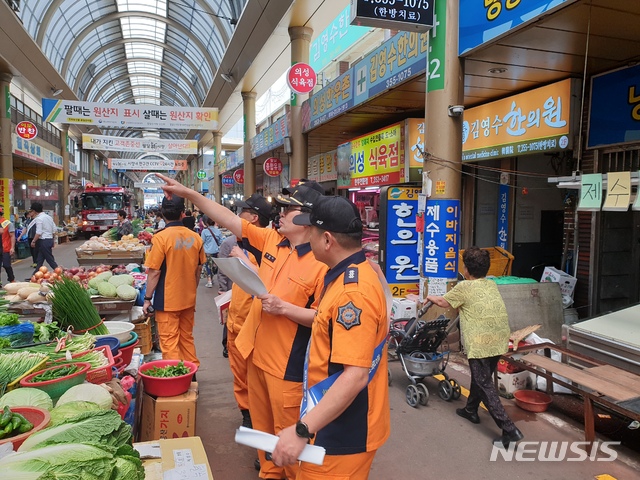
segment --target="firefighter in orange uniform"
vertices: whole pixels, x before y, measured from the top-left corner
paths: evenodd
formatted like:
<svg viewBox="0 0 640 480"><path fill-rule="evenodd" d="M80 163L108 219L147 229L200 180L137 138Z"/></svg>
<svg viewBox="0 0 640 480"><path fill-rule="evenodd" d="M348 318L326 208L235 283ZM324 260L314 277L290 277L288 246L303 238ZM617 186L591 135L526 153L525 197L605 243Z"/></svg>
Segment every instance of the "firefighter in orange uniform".
<svg viewBox="0 0 640 480"><path fill-rule="evenodd" d="M316 311L313 307L317 302L322 288L322 281L328 267L315 259L309 243L310 227L296 225L291 221L297 216L310 211L314 201L323 195L324 191L316 182L301 181L296 187L285 189L276 201L283 206L278 230L259 228L240 218L224 207L169 178L159 175L167 184L162 186L166 194L185 196L211 218L237 236L247 240L249 246L262 252L259 275L266 287L268 293L255 298L242 328L235 342L237 349L248 362L248 379L249 403L253 428L274 434L297 419L301 400L305 353ZM290 464L285 467L279 467L265 457L264 452L259 451L260 477L269 479L296 478L298 465Z"/></svg>
<svg viewBox="0 0 640 480"><path fill-rule="evenodd" d="M331 478L367 479L377 449L384 444L390 433L390 416L388 394L386 340L388 329L387 301L384 288L378 274L366 259L361 247L362 224L356 205L341 197L323 197L314 203L311 213L294 217L294 224L311 225L311 244L315 257L330 267L324 279L324 286L314 323L305 368L304 396L299 420L279 433L279 440L273 455L275 465L296 464L299 454L309 441L326 449L326 455L322 466L301 462L297 480L325 480Z"/></svg>

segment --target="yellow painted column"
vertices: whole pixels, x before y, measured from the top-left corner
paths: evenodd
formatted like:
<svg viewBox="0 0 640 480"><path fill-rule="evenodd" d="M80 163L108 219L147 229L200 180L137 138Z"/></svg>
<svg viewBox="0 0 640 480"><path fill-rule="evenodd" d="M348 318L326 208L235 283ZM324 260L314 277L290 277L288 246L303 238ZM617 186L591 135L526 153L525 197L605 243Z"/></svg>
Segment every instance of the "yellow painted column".
<svg viewBox="0 0 640 480"><path fill-rule="evenodd" d="M70 207L69 195L70 191L69 159L69 153L67 147L69 125L63 125L60 133L61 137L61 152L63 167L63 178L62 182L63 190L61 206L62 206L62 215L65 221L69 221L70 215L66 213L67 205Z"/></svg>
<svg viewBox="0 0 640 480"><path fill-rule="evenodd" d="M301 107L303 103L308 97L308 95L294 94L292 92L290 116L291 115L291 135L292 153L290 158L289 175L290 180L305 178L307 175L308 161L307 148L307 139L302 130L302 116ZM295 26L288 29L291 42L291 65L301 62L309 64L310 44L313 31L310 27Z"/></svg>
<svg viewBox="0 0 640 480"><path fill-rule="evenodd" d="M2 72L0 75L0 162L0 178L13 178L12 135L13 130L11 127L10 104L10 85L12 78L12 74Z"/></svg>
<svg viewBox="0 0 640 480"><path fill-rule="evenodd" d="M244 132L244 196L247 197L256 192L256 172L255 163L252 158L250 144L249 140L256 136L256 110L255 106L256 100L256 92L242 92L243 106Z"/></svg>
<svg viewBox="0 0 640 480"><path fill-rule="evenodd" d="M220 162L221 158L222 146L222 133L218 131L213 133L214 145L214 150L215 154L214 159L214 169L213 192L215 195L215 199L218 203L222 203L222 186L221 177L219 169Z"/></svg>

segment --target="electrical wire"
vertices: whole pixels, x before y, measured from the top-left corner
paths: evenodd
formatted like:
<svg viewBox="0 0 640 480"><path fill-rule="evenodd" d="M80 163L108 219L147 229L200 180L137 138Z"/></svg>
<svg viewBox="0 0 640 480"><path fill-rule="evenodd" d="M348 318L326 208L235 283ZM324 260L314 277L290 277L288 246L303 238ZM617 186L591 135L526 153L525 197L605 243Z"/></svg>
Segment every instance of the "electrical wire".
<svg viewBox="0 0 640 480"><path fill-rule="evenodd" d="M190 5L183 1L177 0L175 3L181 4L186 7L196 12L202 13L211 16L229 21L231 26L237 25L238 19L233 18L222 15L216 14L197 8L195 6Z"/></svg>

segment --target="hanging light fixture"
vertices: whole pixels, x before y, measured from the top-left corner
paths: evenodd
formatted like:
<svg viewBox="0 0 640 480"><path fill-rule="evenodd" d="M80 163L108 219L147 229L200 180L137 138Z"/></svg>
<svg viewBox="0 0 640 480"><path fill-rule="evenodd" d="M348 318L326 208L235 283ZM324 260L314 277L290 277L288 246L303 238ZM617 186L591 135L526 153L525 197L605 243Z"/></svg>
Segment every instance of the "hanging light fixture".
<svg viewBox="0 0 640 480"><path fill-rule="evenodd" d="M44 194L47 198L49 196L49 192L47 191L46 190Z"/></svg>
<svg viewBox="0 0 640 480"><path fill-rule="evenodd" d="M26 182L25 184L24 182L21 186L22 190L26 190L27 188Z"/></svg>
<svg viewBox="0 0 640 480"><path fill-rule="evenodd" d="M40 190L36 190L35 194L37 195L35 196L40 196Z"/></svg>

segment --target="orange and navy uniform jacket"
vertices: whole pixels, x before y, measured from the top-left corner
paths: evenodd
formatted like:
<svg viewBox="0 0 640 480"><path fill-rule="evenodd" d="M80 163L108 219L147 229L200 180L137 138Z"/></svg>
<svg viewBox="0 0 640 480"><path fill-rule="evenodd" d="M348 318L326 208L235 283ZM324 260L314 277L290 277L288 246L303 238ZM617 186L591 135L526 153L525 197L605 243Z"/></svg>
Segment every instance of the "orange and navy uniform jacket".
<svg viewBox="0 0 640 480"><path fill-rule="evenodd" d="M249 312L253 300L252 296L244 291L237 285L233 283L230 305L229 303L228 315L226 323L228 331L238 334L242 327ZM244 242L239 242L239 246L246 251L249 261L254 265L259 266L261 257L261 252L246 246Z"/></svg>
<svg viewBox="0 0 640 480"><path fill-rule="evenodd" d="M2 235L1 234L2 239L1 246L0 250L6 253L10 252L12 246L11 243L11 235L15 235L15 231L10 231L10 228L8 228L11 224L11 222L3 217L0 217L0 226L4 229Z"/></svg>
<svg viewBox="0 0 640 480"><path fill-rule="evenodd" d="M364 252L360 251L347 258L328 271L324 281L325 289L320 300L316 317L313 324L308 363L308 383L310 387L330 376L343 370L345 365L370 368L372 364L374 349L384 341L388 332L387 308L384 292L378 276L365 258ZM385 347L376 372L371 381L356 397L349 407L337 418L316 433L314 444L324 447L328 455L346 455L374 451L384 444L390 433L390 411L388 395L387 356Z"/></svg>
<svg viewBox="0 0 640 480"><path fill-rule="evenodd" d="M323 286L322 280L327 270L326 265L316 260L308 243L291 248L289 241L275 230L256 227L243 219L242 237L247 241L251 251L257 250L263 252L258 272L268 292L285 301L301 307L312 308L316 305ZM302 383L306 349L310 335L311 329L282 316L270 314L262 310L262 302L256 298L252 303L244 325L236 339L236 346L245 359L253 352L253 364L276 378Z"/></svg>
<svg viewBox="0 0 640 480"><path fill-rule="evenodd" d="M154 292L153 305L154 309L161 311L180 311L188 308L195 307L197 287L196 278L196 268L206 261L202 240L199 235L184 226L181 221L174 221L167 224L165 228L154 235L152 239L152 246L147 255L145 266L161 272L157 286Z"/></svg>

